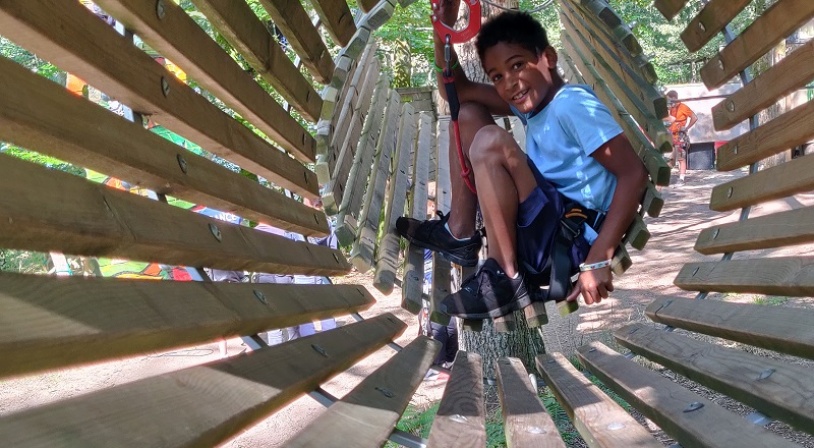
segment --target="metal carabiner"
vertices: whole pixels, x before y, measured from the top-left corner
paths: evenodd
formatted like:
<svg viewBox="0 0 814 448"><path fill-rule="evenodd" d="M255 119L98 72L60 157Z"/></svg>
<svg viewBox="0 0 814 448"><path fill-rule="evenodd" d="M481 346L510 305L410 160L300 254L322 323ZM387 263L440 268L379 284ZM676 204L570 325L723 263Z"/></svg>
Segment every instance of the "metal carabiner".
<svg viewBox="0 0 814 448"><path fill-rule="evenodd" d="M431 18L435 32L443 38L448 35L452 44L458 44L467 42L475 37L479 32L481 25L481 7L480 0L461 0L468 4L469 10L469 19L465 29L457 30L443 23L437 13L440 0L431 0L432 12Z"/></svg>

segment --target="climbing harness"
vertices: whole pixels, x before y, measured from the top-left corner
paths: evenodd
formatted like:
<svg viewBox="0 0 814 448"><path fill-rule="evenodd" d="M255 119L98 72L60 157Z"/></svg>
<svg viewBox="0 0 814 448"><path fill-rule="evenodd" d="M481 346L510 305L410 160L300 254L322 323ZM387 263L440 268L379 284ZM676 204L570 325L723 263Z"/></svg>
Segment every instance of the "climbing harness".
<svg viewBox="0 0 814 448"><path fill-rule="evenodd" d="M464 43L476 36L480 29L481 23L481 9L480 0L466 0L470 12L467 26L461 30L456 30L442 22L438 14L440 0L431 0L432 10L432 21L435 32L444 40L444 65L442 73L442 78L450 109L451 120L461 171L461 175L466 185L473 194L477 194L475 187L470 178L471 168L466 161L463 151L458 119L460 110L460 104L454 82L454 68L451 64L452 45L456 43Z"/></svg>

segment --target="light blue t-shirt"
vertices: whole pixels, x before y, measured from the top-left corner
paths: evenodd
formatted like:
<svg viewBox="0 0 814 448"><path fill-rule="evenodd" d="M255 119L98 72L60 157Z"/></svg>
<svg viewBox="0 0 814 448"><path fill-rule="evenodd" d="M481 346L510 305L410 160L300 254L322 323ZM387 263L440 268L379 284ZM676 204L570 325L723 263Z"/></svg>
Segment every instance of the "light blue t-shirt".
<svg viewBox="0 0 814 448"><path fill-rule="evenodd" d="M568 84L563 86L545 108L529 118L515 110L517 114L526 125L526 152L542 175L565 196L593 210L608 212L617 183L616 177L590 155L610 140L623 132L621 128L612 117L611 113L588 86ZM586 226L585 236L590 244L596 239L596 232Z"/></svg>

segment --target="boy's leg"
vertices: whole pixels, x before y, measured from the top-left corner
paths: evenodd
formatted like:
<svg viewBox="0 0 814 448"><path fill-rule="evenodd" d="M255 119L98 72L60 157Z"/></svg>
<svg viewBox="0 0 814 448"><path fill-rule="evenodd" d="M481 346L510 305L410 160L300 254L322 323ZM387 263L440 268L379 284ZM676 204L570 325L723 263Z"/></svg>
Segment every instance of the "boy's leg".
<svg viewBox="0 0 814 448"><path fill-rule="evenodd" d="M528 163L528 159L508 132L496 125L490 125L484 127L478 132L470 149L470 156L474 173L480 206L488 232L489 258L474 277L467 279L460 290L444 299L442 309L449 315L472 319L495 318L523 308L532 302L525 285L523 273L518 269L516 246L518 211L521 203L529 199L538 188L537 181Z"/></svg>
<svg viewBox="0 0 814 448"><path fill-rule="evenodd" d="M443 219L422 221L400 216L396 223L396 229L398 233L416 246L439 252L447 259L463 266L476 266L478 261L478 253L482 244L480 235L475 233L475 217L477 198L468 188L461 175L461 168L454 136L452 134L449 152L452 198L451 209ZM494 121L488 111L482 106L466 102L461 108L459 120L462 148L468 164L468 154L478 131L489 124L494 125ZM473 178L473 172L469 179Z"/></svg>

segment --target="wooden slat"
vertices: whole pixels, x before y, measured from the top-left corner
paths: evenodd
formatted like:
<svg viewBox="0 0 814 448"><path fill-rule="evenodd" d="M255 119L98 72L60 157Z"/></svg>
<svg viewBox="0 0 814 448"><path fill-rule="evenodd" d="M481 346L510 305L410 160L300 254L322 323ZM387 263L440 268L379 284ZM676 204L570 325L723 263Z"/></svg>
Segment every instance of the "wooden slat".
<svg viewBox="0 0 814 448"><path fill-rule="evenodd" d="M705 84L710 90L720 86L768 52L773 46L796 30L814 16L814 2L806 0L779 0L770 7L732 42L717 55L710 59L700 71Z"/></svg>
<svg viewBox="0 0 814 448"><path fill-rule="evenodd" d="M362 202L365 195L365 185L373 168L372 163L377 144L385 118L385 109L390 93L387 85L389 81L386 76L382 76L379 80L371 107L366 119L346 184L345 192L342 196L341 204L336 204L336 198L331 189L323 195L326 210L334 212L338 206L336 235L341 243L346 246L351 244L356 235L357 221L361 212ZM334 178L334 182L339 180Z"/></svg>
<svg viewBox="0 0 814 448"><path fill-rule="evenodd" d="M444 325L449 323L450 317L440 311L440 306L443 299L452 293L451 288L451 277L450 273L451 267L451 263L438 253L433 251L432 256L432 267L433 265L432 282L430 296L430 319L434 322Z"/></svg>
<svg viewBox="0 0 814 448"><path fill-rule="evenodd" d="M686 4L688 0L655 0L654 5L662 14L666 19L671 20L677 15Z"/></svg>
<svg viewBox="0 0 814 448"><path fill-rule="evenodd" d="M814 206L800 209L788 211L704 229L699 235L695 245L695 250L704 254L709 254L761 249L800 244L814 241Z"/></svg>
<svg viewBox="0 0 814 448"><path fill-rule="evenodd" d="M652 182L647 182L647 188L642 201L642 210L646 212L649 216L654 218L659 216L664 204L663 197Z"/></svg>
<svg viewBox="0 0 814 448"><path fill-rule="evenodd" d="M699 50L720 32L724 29L729 22L733 19L749 4L751 0L710 0L692 20L684 31L682 32L681 37L687 48L690 52L695 52Z"/></svg>
<svg viewBox="0 0 814 448"><path fill-rule="evenodd" d="M366 26L371 30L376 30L385 24L394 15L396 3L395 1L382 0L370 10L360 19L359 24L361 26ZM372 0L362 0L369 2ZM361 7L364 11L364 6Z"/></svg>
<svg viewBox="0 0 814 448"><path fill-rule="evenodd" d="M756 77L753 81L731 95L726 99L713 107L712 112L715 128L719 130L726 130L777 102L781 98L804 86L814 78L814 40L798 48ZM719 154L718 165L719 169L732 169L736 167L730 164L727 154Z"/></svg>
<svg viewBox="0 0 814 448"><path fill-rule="evenodd" d="M0 84L13 87L0 90L0 139L121 179L135 185L196 203L203 204L253 220L307 235L326 235L328 229L324 214L190 152L147 130L139 123L133 123L71 93L62 87L4 58L0 58Z"/></svg>
<svg viewBox="0 0 814 448"><path fill-rule="evenodd" d="M385 364L368 376L341 400L330 406L328 410L299 432L296 437L286 442L286 447L351 447L366 448L376 446L381 446L385 443L440 349L442 344L430 338L420 336L391 358Z"/></svg>
<svg viewBox="0 0 814 448"><path fill-rule="evenodd" d="M303 63L317 80L324 84L329 83L333 75L334 65L331 55L328 50L299 0L258 0L271 17L272 21L282 32Z"/></svg>
<svg viewBox="0 0 814 448"><path fill-rule="evenodd" d="M311 3L319 15L323 25L336 43L340 46L344 47L348 44L356 31L356 27L353 16L346 1L342 0L312 0Z"/></svg>
<svg viewBox="0 0 814 448"><path fill-rule="evenodd" d="M151 47L170 59L202 86L303 162L313 162L315 158L315 142L312 136L268 94L254 80L179 6L173 2L164 2L163 17L156 13L155 2L124 0L96 0L102 8L135 33Z"/></svg>
<svg viewBox="0 0 814 448"><path fill-rule="evenodd" d="M791 148L808 142L814 135L814 129L811 125L814 121L814 100L792 110L770 121L762 126L727 143L719 148L718 152L722 170L733 169L759 161L765 158Z"/></svg>
<svg viewBox="0 0 814 448"><path fill-rule="evenodd" d="M360 272L365 272L371 268L378 238L378 231L380 218L392 155L396 145L398 118L400 107L398 95L392 91L387 114L388 119L384 124L384 128L377 144L376 154L373 165L374 169L371 174L365 195L363 208L360 218L360 223L356 239L350 255L353 264Z"/></svg>
<svg viewBox="0 0 814 448"><path fill-rule="evenodd" d="M769 447L792 447L799 446L758 426L747 424L741 416L730 412L701 396L684 388L658 373L639 365L600 343L596 342L579 349L579 357L589 370L608 386L683 446L704 447L734 447L738 446ZM695 406L702 406L694 410Z"/></svg>
<svg viewBox="0 0 814 448"><path fill-rule="evenodd" d="M544 407L537 395L536 387L532 388L527 371L520 360L516 358L501 358L497 363L496 367L498 390L503 417L507 447L516 447L565 448L565 445L553 420Z"/></svg>
<svg viewBox="0 0 814 448"><path fill-rule="evenodd" d="M611 89L581 51L577 49L571 37L567 34L563 34L563 44L568 52L575 57L574 61L577 65L597 95L609 108L624 131L633 148L644 164L653 182L659 185L669 185L670 170L661 154L657 152L650 139L642 133L637 123L632 119Z"/></svg>
<svg viewBox="0 0 814 448"><path fill-rule="evenodd" d="M713 300L695 300L675 298L662 298L654 301L646 309L647 316L653 321L676 327L711 335L798 356L814 359L814 328L811 324L814 319L814 312L804 309L751 304L729 303Z"/></svg>
<svg viewBox="0 0 814 448"><path fill-rule="evenodd" d="M464 351L459 351L455 360L450 378L444 392L440 406L429 435L428 447L449 448L465 448L486 446L485 407L483 397L484 391L482 377L483 373L481 355Z"/></svg>
<svg viewBox="0 0 814 448"><path fill-rule="evenodd" d="M380 0L360 0L356 3L358 3L363 12L368 12L376 6L379 1Z"/></svg>
<svg viewBox="0 0 814 448"><path fill-rule="evenodd" d="M601 41L591 41L592 34L579 24L579 18L571 8L566 7L560 10L564 18L563 22L567 30L571 30L572 42L581 50L580 54L584 58L593 58L588 61L600 76L596 80L601 80L610 87L618 101L645 131L657 148L664 150L673 141L661 120L668 115L666 100L652 85L632 72L625 64L613 63L619 59L610 53ZM567 0L564 5L569 4Z"/></svg>
<svg viewBox="0 0 814 448"><path fill-rule="evenodd" d="M271 34L268 29L253 12L246 2L230 0L192 0L196 7L205 14L210 22L217 30L233 47L239 51L255 72L271 85L282 97L307 119L313 122L318 120L322 105L322 100L314 88L300 72Z"/></svg>
<svg viewBox="0 0 814 448"><path fill-rule="evenodd" d="M396 337L407 326L390 313L372 319L280 345L256 351L249 356L239 356L141 380L0 418L0 439L9 446L20 447L62 446L68 441L74 446L216 446L308 391L315 389L323 381L352 365Z"/></svg>
<svg viewBox="0 0 814 448"><path fill-rule="evenodd" d="M673 282L684 290L703 291L756 293L789 296L814 296L814 257L779 257L777 258L753 258L741 260L695 263L686 263Z"/></svg>
<svg viewBox="0 0 814 448"><path fill-rule="evenodd" d="M614 254L611 265L611 269L614 274L618 276L622 275L628 269L632 266L632 261L628 253L623 244L620 244L617 248Z"/></svg>
<svg viewBox="0 0 814 448"><path fill-rule="evenodd" d="M643 250L649 240L651 235L646 226L642 218L639 214L635 214L634 220L626 231L624 239L623 238L624 243L629 244L637 250Z"/></svg>
<svg viewBox="0 0 814 448"><path fill-rule="evenodd" d="M590 447L606 447L610 448L625 446L648 447L664 447L656 439L629 414L574 367L566 357L559 352L535 357L537 369L583 438Z"/></svg>
<svg viewBox="0 0 814 448"><path fill-rule="evenodd" d="M207 284L199 282L171 282L167 281L35 276L1 273L0 278L0 307L4 310L0 320L0 377L88 363L203 343L217 339L253 334L272 328L280 328L367 309L376 302L363 286L347 285Z"/></svg>
<svg viewBox="0 0 814 448"><path fill-rule="evenodd" d="M713 188L710 201L710 209L717 211L728 211L747 206L785 197L802 192L806 192L814 188L814 157L801 157L782 164L717 186Z"/></svg>
<svg viewBox="0 0 814 448"><path fill-rule="evenodd" d="M250 129L235 121L158 64L79 3L54 0L44 0L35 2L5 2L0 5L0 23L4 36L71 73L75 74L111 96L214 153L226 158L246 169L298 194L308 197L315 197L317 190L316 176L299 163L254 134ZM167 96L163 95L162 81L168 86Z"/></svg>
<svg viewBox="0 0 814 448"><path fill-rule="evenodd" d="M544 302L533 302L523 310L527 324L529 328L538 328L548 323L549 321L546 308Z"/></svg>
<svg viewBox="0 0 814 448"><path fill-rule="evenodd" d="M434 138L433 131L433 120L430 113L421 113L420 117L418 142L413 159L413 174L411 194L411 204L410 217L419 220L427 219L428 182L430 158L430 153ZM406 252L404 272L402 287L402 307L414 313L421 311L424 276L424 249L416 247L408 242Z"/></svg>
<svg viewBox="0 0 814 448"><path fill-rule="evenodd" d="M717 390L766 414L789 423L803 431L814 432L814 402L807 398L814 395L814 381L809 368L782 361L750 354L744 351L706 343L641 324L632 324L619 329L614 334L619 342L633 351L695 381Z"/></svg>
<svg viewBox="0 0 814 448"><path fill-rule="evenodd" d="M377 249L376 260L376 267L373 284L377 289L385 294L390 294L393 290L400 257L400 236L396 233L395 224L397 219L404 214L409 183L407 172L416 143L418 129L417 124L418 116L414 111L411 105L407 103L402 106L402 112L400 121L395 160L388 184L387 195L387 203L384 216L383 235Z"/></svg>
<svg viewBox="0 0 814 448"><path fill-rule="evenodd" d="M586 40L595 52L617 77L621 83L617 91L622 91L646 108L642 110L649 113L657 120L668 116L667 100L655 86L657 77L651 64L642 58L635 59L623 50L616 37L602 31L602 26L590 26L597 21L590 21L590 12L585 13L587 17L580 16L580 11L586 11L577 5L575 0L564 2L565 7L561 10L570 16L571 23L577 30L580 36ZM638 66L643 60L646 65Z"/></svg>
<svg viewBox="0 0 814 448"><path fill-rule="evenodd" d="M92 182L67 173L52 170L0 154L0 191L5 192L0 199L0 247L23 249L47 252L56 251L68 254L122 258L187 266L206 266L228 270L247 270L259 272L334 275L349 272L350 266L340 252L326 247L296 242L283 237L224 222L139 196Z"/></svg>

